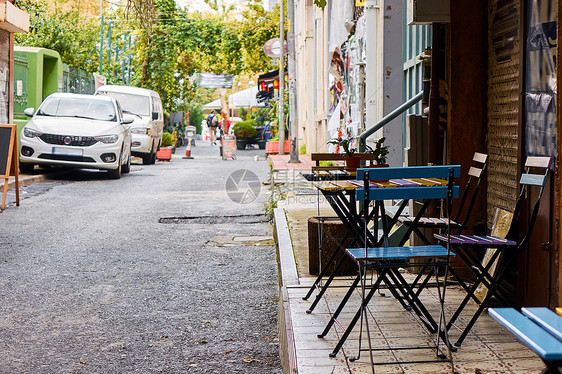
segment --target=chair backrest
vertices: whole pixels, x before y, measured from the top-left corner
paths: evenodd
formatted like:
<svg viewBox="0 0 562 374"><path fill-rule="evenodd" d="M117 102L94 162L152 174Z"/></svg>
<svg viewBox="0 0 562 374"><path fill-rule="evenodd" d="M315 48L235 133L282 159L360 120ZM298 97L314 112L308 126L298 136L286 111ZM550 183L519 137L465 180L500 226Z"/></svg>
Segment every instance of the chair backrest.
<svg viewBox="0 0 562 374"><path fill-rule="evenodd" d="M520 193L518 198L516 204L510 229L506 237L509 239L516 240L517 229L522 203L528 194L528 189L534 187L538 187L539 191L532 210L527 230L524 237L519 243L519 247L523 247L527 245L535 223L540 205L540 202L548 176L553 161L552 157L528 157L525 163L525 172L521 175L520 182Z"/></svg>
<svg viewBox="0 0 562 374"><path fill-rule="evenodd" d="M463 191L457 212L453 220L460 223L458 235L468 223L472 211L479 191L483 175L487 166L488 155L486 154L475 152L473 159L473 163L468 172L468 181ZM470 198L464 219L460 222L459 221L465 206L465 203L470 193Z"/></svg>

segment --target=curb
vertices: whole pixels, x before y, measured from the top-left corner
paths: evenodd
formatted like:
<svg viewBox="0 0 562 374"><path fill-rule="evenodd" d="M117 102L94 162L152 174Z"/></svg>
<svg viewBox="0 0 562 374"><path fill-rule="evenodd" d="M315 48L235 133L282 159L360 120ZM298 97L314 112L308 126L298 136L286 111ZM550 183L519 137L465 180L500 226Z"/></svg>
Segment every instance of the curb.
<svg viewBox="0 0 562 374"><path fill-rule="evenodd" d="M274 208L274 235L276 242L277 248L279 275L279 294L278 329L280 356L284 374L297 374L298 370L296 350L292 325L291 313L287 287L298 285L299 281L292 243L284 208Z"/></svg>
<svg viewBox="0 0 562 374"><path fill-rule="evenodd" d="M44 181L47 177L43 174L39 174L35 175L20 175L19 178L19 186L20 188L26 186L39 182ZM8 183L8 189L12 189L15 188L15 177L10 177Z"/></svg>
<svg viewBox="0 0 562 374"><path fill-rule="evenodd" d="M52 170L46 171L36 174L19 174L19 186L20 188L31 185L35 183L41 182L47 179L47 177L55 177L63 175L67 173L69 169L63 169L59 170ZM8 182L8 189L15 189L15 177L10 175Z"/></svg>

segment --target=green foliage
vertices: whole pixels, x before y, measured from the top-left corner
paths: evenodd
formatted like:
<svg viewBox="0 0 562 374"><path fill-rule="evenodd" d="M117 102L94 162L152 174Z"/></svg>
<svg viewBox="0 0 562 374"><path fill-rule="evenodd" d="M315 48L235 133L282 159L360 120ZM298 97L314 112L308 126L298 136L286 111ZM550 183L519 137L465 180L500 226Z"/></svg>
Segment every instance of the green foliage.
<svg viewBox="0 0 562 374"><path fill-rule="evenodd" d="M271 196L268 201L264 205L264 213L266 217L267 217L269 221L273 221L274 215L274 209L278 207L278 201L286 199L286 193L279 190L275 184L272 184L272 191Z"/></svg>
<svg viewBox="0 0 562 374"><path fill-rule="evenodd" d="M345 152L346 156L350 157L354 155L357 150L357 149L352 146L355 139L351 137L344 138L340 136L338 136L338 138L333 139L327 142L330 144L338 145L343 148L344 152Z"/></svg>
<svg viewBox="0 0 562 374"><path fill-rule="evenodd" d="M324 9L327 4L327 0L314 0L314 4L319 7L319 8Z"/></svg>
<svg viewBox="0 0 562 374"><path fill-rule="evenodd" d="M228 18L230 11L224 0L207 0L216 7L217 15L188 14L186 9L177 8L174 0L127 0L127 8L104 6L104 35L105 41L103 71L109 83L121 83L123 57L131 55L131 85L152 89L160 93L165 111L190 111L215 98L211 97L216 90L198 88L193 78L196 72L208 72L220 74L253 75L275 68L274 61L263 53L264 42L278 35L279 7L268 13L258 2L251 2L240 20ZM45 0L16 0L15 5L23 9L31 15L31 31L27 34L16 34L16 44L54 49L60 54L64 63L90 72L99 71L100 20L96 17L82 17L77 10L66 12L58 10ZM108 23L112 20L112 47L118 46L120 61L115 60L116 50L112 51L112 61L108 62L107 53ZM133 36L132 50L128 50L128 38L120 38L126 34ZM80 4L79 0L64 0L70 4ZM193 121L194 126L199 126L201 121Z"/></svg>
<svg viewBox="0 0 562 374"><path fill-rule="evenodd" d="M165 108L170 111L185 109L188 102L205 90L197 87L193 81L187 78L194 76L194 72L207 72L232 74L257 73L272 67L273 61L262 52L263 45L270 37L274 37L276 28L275 24L270 17L260 17L264 12L261 6L251 6L252 10L246 13L250 18L243 21L229 21L216 17L204 18L200 15L191 16L179 9L175 9L173 20L164 24L159 23L154 26L150 40L145 32L141 31L137 45L137 59L146 62L146 68L135 69L134 84L153 89L160 93ZM159 2L155 9L159 11Z"/></svg>
<svg viewBox="0 0 562 374"><path fill-rule="evenodd" d="M30 32L26 34L20 33L15 33L15 44L21 46L27 46L47 48L57 51L60 55L63 63L91 72L97 71L99 63L99 55L96 45L99 41L100 25L97 19L84 17L76 10L64 12L54 7L49 7L45 0L18 0L15 5L30 14Z"/></svg>
<svg viewBox="0 0 562 374"><path fill-rule="evenodd" d="M239 110L239 117L247 120L248 112L247 108L243 107L242 106Z"/></svg>
<svg viewBox="0 0 562 374"><path fill-rule="evenodd" d="M302 144L299 149L299 154L301 155L305 155L306 153L306 144Z"/></svg>
<svg viewBox="0 0 562 374"><path fill-rule="evenodd" d="M368 153L372 154L376 157L374 161L376 165L382 165L386 164L387 156L389 152L388 150L388 146L384 146L385 137L382 137L376 141L374 150L371 146L365 145L366 153Z"/></svg>
<svg viewBox="0 0 562 374"><path fill-rule="evenodd" d="M263 124L268 121L271 122L275 121L277 119L276 115L278 114L274 111L274 107L268 107L264 108L260 108L256 110L251 113L251 117L258 122L262 124Z"/></svg>
<svg viewBox="0 0 562 374"><path fill-rule="evenodd" d="M236 137L241 139L250 138L257 136L257 131L254 126L257 125L256 121L252 120L249 120L245 121L239 122L235 124L234 123L233 130Z"/></svg>
<svg viewBox="0 0 562 374"><path fill-rule="evenodd" d="M189 122L191 126L195 126L196 128L196 132L197 134L201 134L201 124L205 117L200 107L196 106L193 106L189 108Z"/></svg>
<svg viewBox="0 0 562 374"><path fill-rule="evenodd" d="M161 147L165 147L172 146L173 144L172 138L172 134L168 132L163 132L162 136L162 140Z"/></svg>

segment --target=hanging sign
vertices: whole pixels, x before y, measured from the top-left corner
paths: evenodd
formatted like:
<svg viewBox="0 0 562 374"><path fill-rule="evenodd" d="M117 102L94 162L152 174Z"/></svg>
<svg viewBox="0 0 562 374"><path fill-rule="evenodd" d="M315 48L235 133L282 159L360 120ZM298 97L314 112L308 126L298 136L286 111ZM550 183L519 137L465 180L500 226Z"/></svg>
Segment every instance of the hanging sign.
<svg viewBox="0 0 562 374"><path fill-rule="evenodd" d="M198 83L201 88L207 88L211 89L224 88L231 89L233 84L233 80L234 76L232 75L221 74L203 73L198 73L197 76Z"/></svg>

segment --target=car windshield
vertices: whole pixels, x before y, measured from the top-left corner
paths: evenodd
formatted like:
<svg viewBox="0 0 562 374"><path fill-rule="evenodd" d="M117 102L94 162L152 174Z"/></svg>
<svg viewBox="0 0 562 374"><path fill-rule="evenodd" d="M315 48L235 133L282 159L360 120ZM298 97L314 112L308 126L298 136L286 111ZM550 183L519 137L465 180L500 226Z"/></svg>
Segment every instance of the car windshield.
<svg viewBox="0 0 562 374"><path fill-rule="evenodd" d="M142 116L150 116L150 105L149 98L145 96L138 95L126 93L112 92L100 92L100 94L110 96L116 99L120 104L123 111L126 112Z"/></svg>
<svg viewBox="0 0 562 374"><path fill-rule="evenodd" d="M88 98L76 97L50 97L45 100L38 109L37 114L39 116L72 117L106 121L116 121L117 119L114 104L108 101L94 100Z"/></svg>

